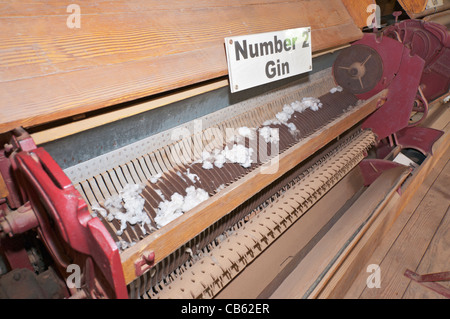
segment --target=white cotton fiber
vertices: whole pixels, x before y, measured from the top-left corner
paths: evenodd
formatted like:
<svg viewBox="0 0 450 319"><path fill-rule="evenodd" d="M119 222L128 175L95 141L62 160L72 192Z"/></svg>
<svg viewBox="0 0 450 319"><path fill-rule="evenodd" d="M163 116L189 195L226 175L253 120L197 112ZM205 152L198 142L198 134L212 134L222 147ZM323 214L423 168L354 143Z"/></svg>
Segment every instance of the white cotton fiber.
<svg viewBox="0 0 450 319"><path fill-rule="evenodd" d="M110 222L115 219L119 221L121 226L117 233L120 237L127 226L127 223L134 225L138 224L145 235L146 231L143 225L147 224L150 225L150 219L144 210L145 199L140 195L144 187L143 185L137 184L127 184L118 194L106 199L104 203L104 209L96 204L91 206L94 212L98 212L99 213ZM109 214L105 214L106 210Z"/></svg>
<svg viewBox="0 0 450 319"><path fill-rule="evenodd" d="M290 131L295 131L296 129L296 127L294 123L288 123L287 126L288 127Z"/></svg>
<svg viewBox="0 0 450 319"><path fill-rule="evenodd" d="M276 114L276 118L282 123L288 123L286 122L290 119L291 115L288 113L286 113L282 111L283 112L280 112Z"/></svg>
<svg viewBox="0 0 450 319"><path fill-rule="evenodd" d="M204 162L203 160L203 163L202 168L205 169L211 169L213 168L213 164L210 162L205 160Z"/></svg>
<svg viewBox="0 0 450 319"><path fill-rule="evenodd" d="M167 224L173 220L179 217L184 213L192 209L201 203L209 198L209 194L204 190L199 188L195 188L194 186L191 186L186 189L186 196L184 197L178 193L174 193L171 197L170 201L168 200L159 203L159 204L155 220L159 228Z"/></svg>
<svg viewBox="0 0 450 319"><path fill-rule="evenodd" d="M199 179L198 175L196 174L190 173L190 169L188 168L186 173L184 174L194 183L196 183Z"/></svg>
<svg viewBox="0 0 450 319"><path fill-rule="evenodd" d="M266 143L279 143L279 130L275 128L271 128L267 126L263 126L263 127L259 129L259 133L261 137L263 137Z"/></svg>
<svg viewBox="0 0 450 319"><path fill-rule="evenodd" d="M158 182L159 178L163 175L160 173L158 174L157 174L153 176L150 178L150 182L154 184Z"/></svg>
<svg viewBox="0 0 450 319"><path fill-rule="evenodd" d="M339 86L332 88L330 91L331 94L333 94L337 92L342 92L343 90L343 88Z"/></svg>
<svg viewBox="0 0 450 319"><path fill-rule="evenodd" d="M254 138L255 137L254 130L247 127L240 127L238 130L239 135L245 138L254 139Z"/></svg>
<svg viewBox="0 0 450 319"><path fill-rule="evenodd" d="M251 166L252 160L253 149L249 148L246 148L244 145L240 144L234 144L232 148L230 149L226 146L222 154L224 154L225 158L232 163L237 163L246 168Z"/></svg>

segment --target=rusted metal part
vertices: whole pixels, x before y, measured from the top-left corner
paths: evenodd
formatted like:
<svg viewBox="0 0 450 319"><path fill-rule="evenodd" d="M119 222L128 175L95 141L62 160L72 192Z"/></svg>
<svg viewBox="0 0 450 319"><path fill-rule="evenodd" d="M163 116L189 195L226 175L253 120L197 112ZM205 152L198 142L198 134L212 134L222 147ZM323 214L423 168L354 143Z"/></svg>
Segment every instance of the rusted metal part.
<svg viewBox="0 0 450 319"><path fill-rule="evenodd" d="M58 276L54 270L51 268L38 275L27 269L16 269L0 277L0 299L61 299L69 296L65 284Z"/></svg>
<svg viewBox="0 0 450 319"><path fill-rule="evenodd" d="M4 220L0 219L0 236L2 232L3 232L11 237L17 234L20 234L38 226L38 221L29 201L26 204L20 207L16 210L8 212L3 219Z"/></svg>
<svg viewBox="0 0 450 319"><path fill-rule="evenodd" d="M448 92L450 85L450 66L448 62L450 59L450 37L448 31L445 26L436 23L419 20L406 20L388 27L382 32L386 36L398 40L411 50L411 54L419 56L425 61L424 70L420 81L420 85L427 100L431 101Z"/></svg>
<svg viewBox="0 0 450 319"><path fill-rule="evenodd" d="M355 45L348 48L342 50L342 51L334 62L333 71L336 82L345 89L354 94L359 94L366 93L375 88L375 87L381 79L383 72L383 63L381 58L377 51L370 47L365 45Z"/></svg>
<svg viewBox="0 0 450 319"><path fill-rule="evenodd" d="M420 275L408 269L403 274L408 278L420 284L445 297L450 299L450 289L436 282L439 281L450 281L450 271L445 272L433 273L422 275Z"/></svg>

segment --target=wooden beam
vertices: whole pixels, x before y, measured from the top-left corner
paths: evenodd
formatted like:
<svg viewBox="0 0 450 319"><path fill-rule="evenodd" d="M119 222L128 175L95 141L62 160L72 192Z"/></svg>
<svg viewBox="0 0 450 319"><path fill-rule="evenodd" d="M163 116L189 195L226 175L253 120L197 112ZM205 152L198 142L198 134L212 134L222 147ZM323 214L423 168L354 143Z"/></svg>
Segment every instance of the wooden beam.
<svg viewBox="0 0 450 319"><path fill-rule="evenodd" d="M252 0L223 2L218 0L206 1L149 1L137 0L99 1L87 0L80 3L80 28L69 28L67 6L59 1L47 1L43 3L23 3L10 0L0 3L2 31L0 35L0 98L2 102L0 109L0 133L8 131L18 126L28 127L176 89L227 75L227 64L223 42L225 37L273 31L308 26L312 29L311 39L313 52L319 51L349 43L362 37L362 33L354 23L340 0L294 1L275 1Z"/></svg>
<svg viewBox="0 0 450 319"><path fill-rule="evenodd" d="M146 251L155 251L155 263L162 260L185 243L231 211L288 171L323 147L328 143L376 110L380 99L386 96L386 89L370 99L364 104L355 108L318 131L295 145L280 155L277 172L273 174L263 174L259 168L254 170L219 193L178 218L164 227L156 231L122 253L121 258L126 282L129 283L136 278L134 266L134 262L141 257L142 253Z"/></svg>
<svg viewBox="0 0 450 319"><path fill-rule="evenodd" d="M358 27L362 29L367 26L367 20L371 14L375 12L374 10L368 10L368 6L377 4L375 0L342 0L346 8Z"/></svg>
<svg viewBox="0 0 450 319"><path fill-rule="evenodd" d="M85 114L80 114L81 118L72 122L38 131L34 133L30 134L36 144L39 145L65 137L113 122L173 103L195 96L228 86L229 84L228 78L221 78L209 81L205 84L199 84L185 89L181 89L163 95L159 95L153 99L143 102L138 102L130 106L109 112L106 108L104 113L86 118L81 117ZM338 47L316 52L312 56L313 59L326 54L331 54L351 45L347 44Z"/></svg>

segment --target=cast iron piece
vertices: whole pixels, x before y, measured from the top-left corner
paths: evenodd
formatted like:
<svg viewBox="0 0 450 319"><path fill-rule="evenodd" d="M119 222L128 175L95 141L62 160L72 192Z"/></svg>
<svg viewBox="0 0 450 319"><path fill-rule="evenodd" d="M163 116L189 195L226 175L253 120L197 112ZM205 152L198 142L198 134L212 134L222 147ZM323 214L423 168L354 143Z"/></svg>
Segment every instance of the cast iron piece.
<svg viewBox="0 0 450 319"><path fill-rule="evenodd" d="M352 46L341 51L341 52L336 59L333 67L334 77L338 84L345 89L354 94L360 94L368 92L374 88L381 79L383 72L383 65L381 57L374 49L364 45L354 45Z"/></svg>

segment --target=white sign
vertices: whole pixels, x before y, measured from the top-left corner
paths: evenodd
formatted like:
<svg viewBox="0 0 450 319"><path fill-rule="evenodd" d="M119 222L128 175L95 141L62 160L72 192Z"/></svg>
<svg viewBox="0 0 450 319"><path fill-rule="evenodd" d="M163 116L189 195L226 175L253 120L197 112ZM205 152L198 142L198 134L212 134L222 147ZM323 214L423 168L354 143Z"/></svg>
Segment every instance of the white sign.
<svg viewBox="0 0 450 319"><path fill-rule="evenodd" d="M228 62L228 67L231 92L236 92L260 85L307 72L312 70L311 37L311 27L305 27L303 28L291 29L282 31L232 37L225 38L225 44Z"/></svg>

